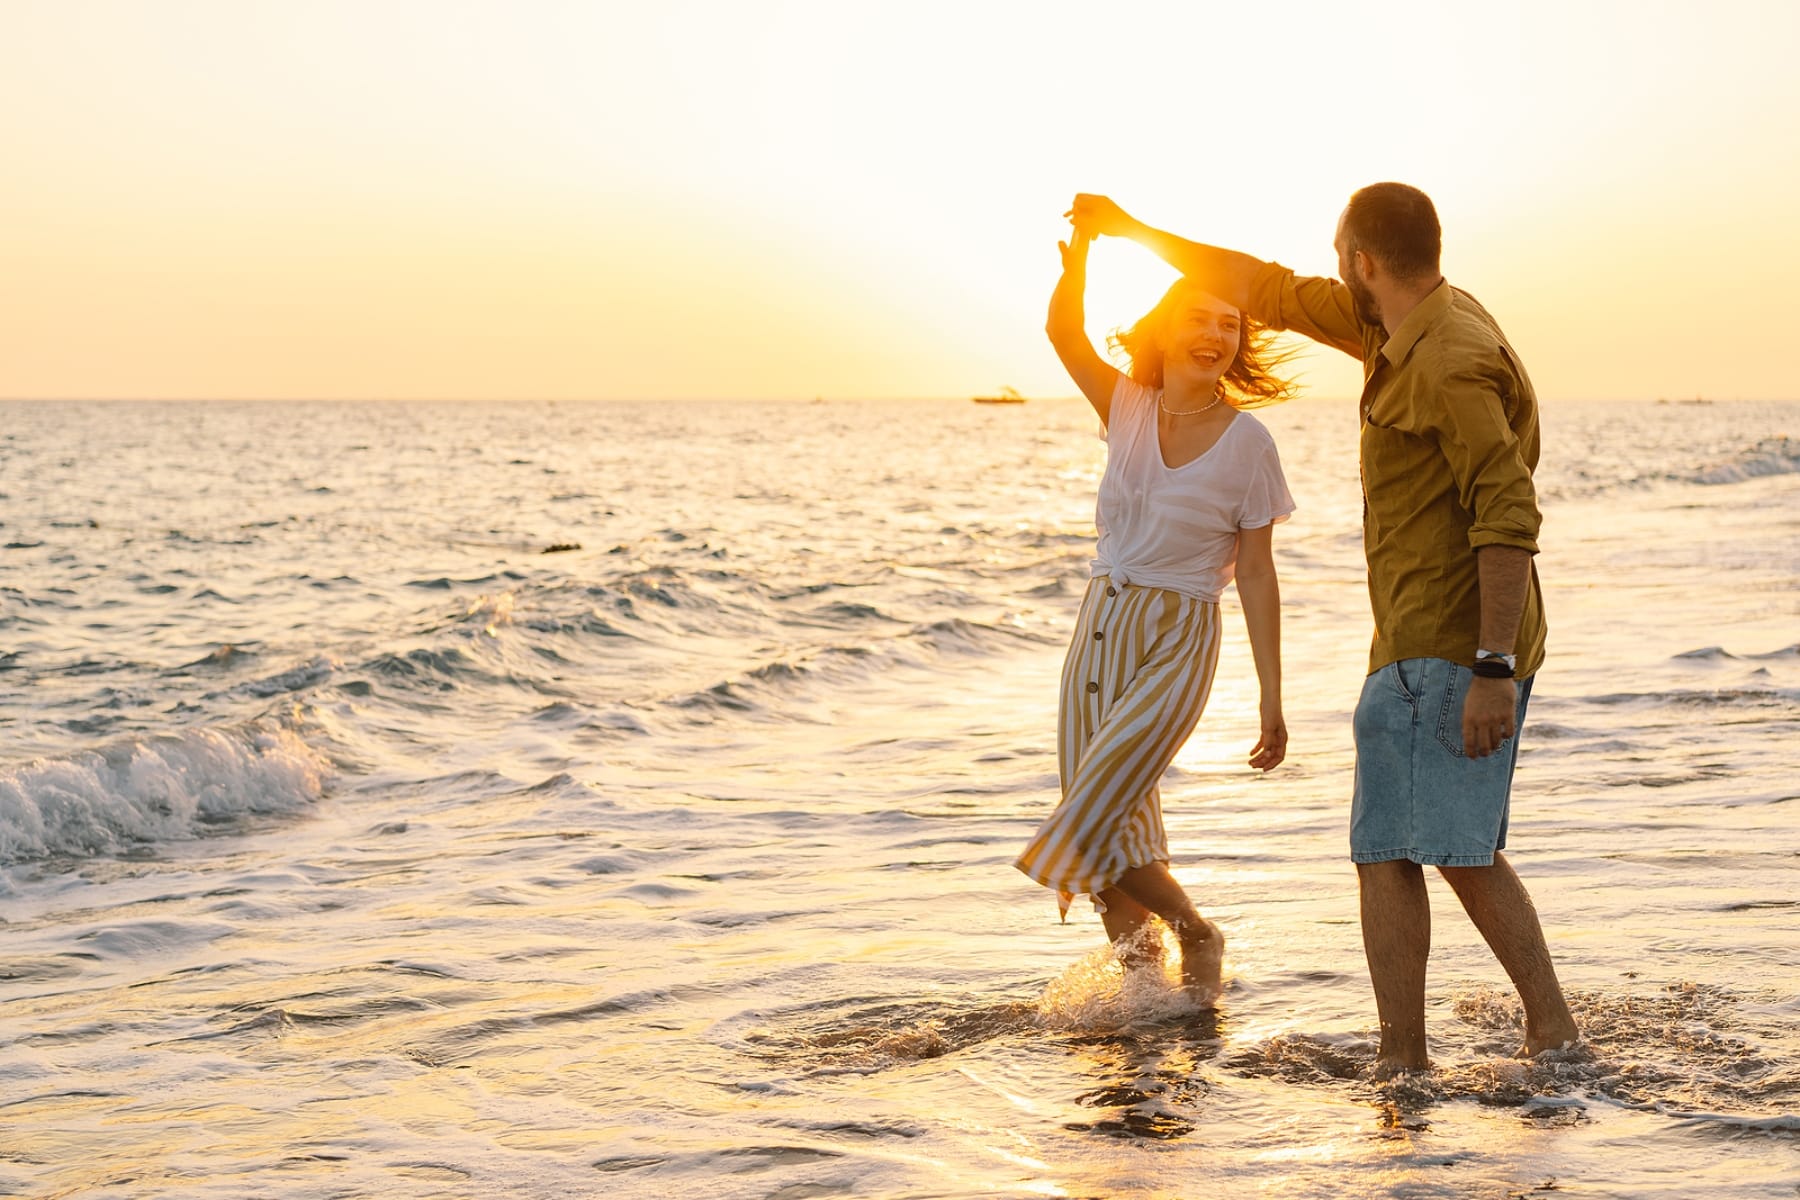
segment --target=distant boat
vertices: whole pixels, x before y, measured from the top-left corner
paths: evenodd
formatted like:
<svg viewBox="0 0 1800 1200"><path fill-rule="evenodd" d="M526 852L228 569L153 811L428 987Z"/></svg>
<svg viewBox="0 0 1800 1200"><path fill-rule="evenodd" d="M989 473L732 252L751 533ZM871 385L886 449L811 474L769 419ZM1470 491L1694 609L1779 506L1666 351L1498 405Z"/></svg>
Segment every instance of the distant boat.
<svg viewBox="0 0 1800 1200"><path fill-rule="evenodd" d="M1026 398L1010 387L1002 387L997 395L973 397L973 402L980 404L1021 404L1026 402Z"/></svg>

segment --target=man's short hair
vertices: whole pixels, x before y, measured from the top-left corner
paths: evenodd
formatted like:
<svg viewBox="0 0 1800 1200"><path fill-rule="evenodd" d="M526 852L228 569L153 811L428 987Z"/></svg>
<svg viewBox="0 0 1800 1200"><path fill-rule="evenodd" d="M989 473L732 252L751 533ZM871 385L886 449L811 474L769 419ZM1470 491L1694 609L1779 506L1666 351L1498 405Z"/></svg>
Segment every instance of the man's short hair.
<svg viewBox="0 0 1800 1200"><path fill-rule="evenodd" d="M1441 248L1441 229L1434 205L1425 193L1406 184L1383 182L1364 187L1353 194L1346 209L1345 230L1349 250L1362 250L1400 279L1413 279L1438 273Z"/></svg>

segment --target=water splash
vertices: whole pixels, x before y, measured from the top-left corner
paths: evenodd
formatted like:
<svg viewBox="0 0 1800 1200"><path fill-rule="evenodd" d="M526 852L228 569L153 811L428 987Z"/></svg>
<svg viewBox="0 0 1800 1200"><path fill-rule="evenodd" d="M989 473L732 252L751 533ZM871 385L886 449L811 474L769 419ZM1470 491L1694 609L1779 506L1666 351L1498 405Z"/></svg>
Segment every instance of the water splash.
<svg viewBox="0 0 1800 1200"><path fill-rule="evenodd" d="M1189 1021L1208 1011L1182 987L1178 972L1179 950L1167 928L1159 922L1148 926L1138 935L1138 944L1117 950L1109 945L1100 947L1072 965L1046 988L1037 1005L1040 1022L1046 1029L1074 1033L1112 1033ZM1120 955L1136 961L1127 968Z"/></svg>

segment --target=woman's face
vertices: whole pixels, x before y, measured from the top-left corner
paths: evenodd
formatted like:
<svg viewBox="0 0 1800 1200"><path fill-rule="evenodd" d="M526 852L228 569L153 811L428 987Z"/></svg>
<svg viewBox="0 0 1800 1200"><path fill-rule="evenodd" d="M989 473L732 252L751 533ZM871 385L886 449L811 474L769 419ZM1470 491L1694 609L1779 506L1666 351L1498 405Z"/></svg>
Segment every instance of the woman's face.
<svg viewBox="0 0 1800 1200"><path fill-rule="evenodd" d="M1210 390L1235 359L1242 341L1242 317L1235 307L1199 289L1186 289L1172 310L1164 343L1164 371L1165 387L1178 378L1189 386L1200 386Z"/></svg>

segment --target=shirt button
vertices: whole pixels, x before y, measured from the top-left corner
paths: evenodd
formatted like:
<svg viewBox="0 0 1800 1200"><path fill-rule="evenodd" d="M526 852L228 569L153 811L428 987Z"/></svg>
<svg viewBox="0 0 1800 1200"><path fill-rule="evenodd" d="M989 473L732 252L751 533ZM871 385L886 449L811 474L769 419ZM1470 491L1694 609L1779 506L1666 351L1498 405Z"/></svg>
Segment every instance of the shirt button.
<svg viewBox="0 0 1800 1200"><path fill-rule="evenodd" d="M1115 587L1109 585L1106 590L1107 596L1112 597L1117 595L1117 591Z"/></svg>
<svg viewBox="0 0 1800 1200"><path fill-rule="evenodd" d="M1093 635L1093 640L1098 641L1103 640L1103 631L1096 630Z"/></svg>
<svg viewBox="0 0 1800 1200"><path fill-rule="evenodd" d="M1091 694L1097 693L1099 690L1099 683L1090 681L1086 686L1087 692Z"/></svg>

